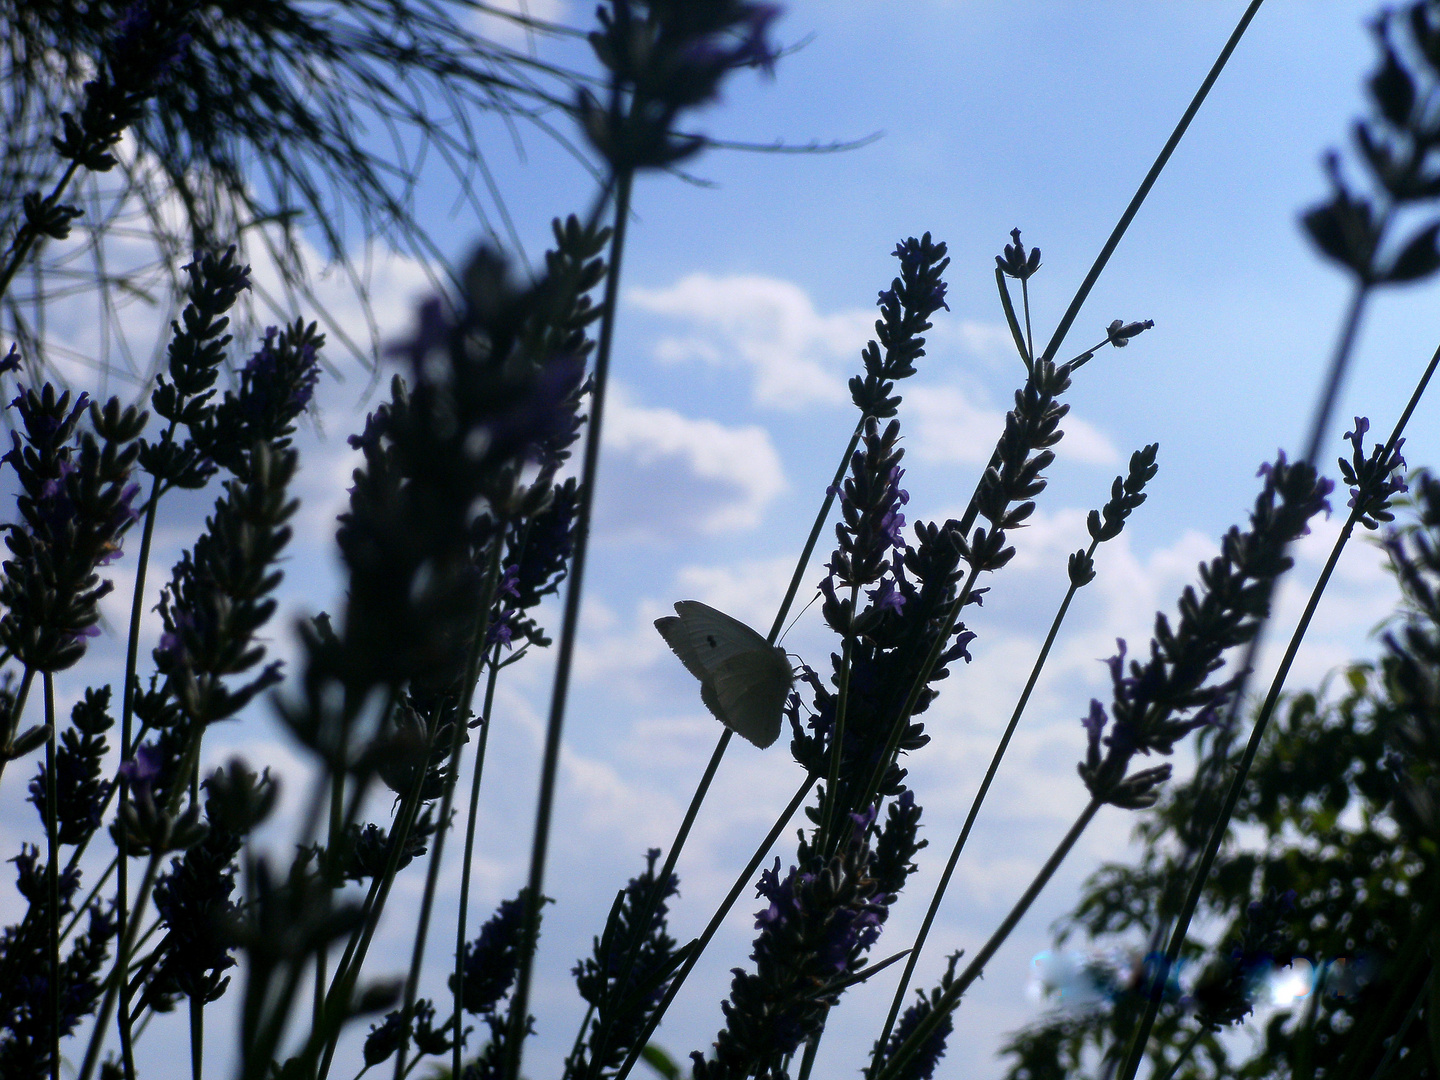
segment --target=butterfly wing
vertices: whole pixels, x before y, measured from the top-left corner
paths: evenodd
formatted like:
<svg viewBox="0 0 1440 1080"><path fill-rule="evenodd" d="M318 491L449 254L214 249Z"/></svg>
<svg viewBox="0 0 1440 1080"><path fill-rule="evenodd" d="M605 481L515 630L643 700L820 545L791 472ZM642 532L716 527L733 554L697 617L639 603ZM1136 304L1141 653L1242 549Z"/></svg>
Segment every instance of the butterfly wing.
<svg viewBox="0 0 1440 1080"><path fill-rule="evenodd" d="M724 724L763 749L773 743L780 732L782 708L794 680L785 653L744 623L697 601L682 601L675 604L677 615L656 620L656 628L701 686L703 703Z"/></svg>
<svg viewBox="0 0 1440 1080"><path fill-rule="evenodd" d="M793 685L793 673L783 650L767 644L764 649L748 652L722 664L711 681L712 695L719 708L710 708L724 724L762 749L774 743L781 731L784 705ZM702 682L702 701L705 697L706 684Z"/></svg>

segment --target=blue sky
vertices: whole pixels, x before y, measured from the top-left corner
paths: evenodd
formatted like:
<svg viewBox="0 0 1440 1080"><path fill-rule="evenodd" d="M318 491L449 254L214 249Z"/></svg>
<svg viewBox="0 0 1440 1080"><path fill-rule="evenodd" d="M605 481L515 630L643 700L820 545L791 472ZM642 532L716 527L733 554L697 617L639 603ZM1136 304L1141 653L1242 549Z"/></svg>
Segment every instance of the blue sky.
<svg viewBox="0 0 1440 1080"><path fill-rule="evenodd" d="M774 82L741 74L695 126L719 138L800 144L883 135L857 151L819 156L712 152L692 167L711 187L658 175L637 183L597 508L597 529L565 753L535 1003L540 1031L527 1073L552 1075L582 1013L567 973L647 847L666 845L720 729L650 624L677 599L698 598L765 628L855 417L842 389L873 329L875 295L895 274L895 241L927 231L950 246L949 296L902 406L911 519L943 519L961 511L1023 374L998 312L992 261L1016 226L1045 256L1031 290L1036 337L1046 336L1245 6L1236 0L1112 3L829 0L788 4L777 34L804 47L781 61ZM1154 319L1156 327L1124 350L1104 350L1076 379L1066 437L1034 520L976 619L975 663L954 672L928 718L934 742L909 763L931 845L879 948L882 955L906 945L1064 586L1065 554L1084 544L1084 512L1101 504L1132 450L1158 440L1160 472L1126 533L1099 557L1099 579L1082 594L965 857L916 977L933 983L949 950L978 948L1086 799L1073 767L1084 751L1079 718L1105 682L1101 663L1122 635L1136 648L1254 497L1258 463L1300 443L1350 285L1299 233L1297 213L1326 194L1319 156L1346 139L1373 56L1368 3L1305 1L1264 7L1076 322L1068 353L1096 343L1110 319ZM1040 1009L1024 995L1030 963L1090 866L1124 854L1130 819L1107 811L961 1008L943 1075L999 1076L995 1047ZM680 867L683 893L671 926L681 940L696 932L801 775L781 743L766 752L734 745ZM501 684L474 894L482 912L523 881L550 660L535 657ZM353 466L342 439L362 418L365 374L325 388L300 492L306 500L285 590L290 613L335 606L332 524ZM1435 344L1434 289L1424 286L1388 292L1372 306L1338 418L1364 413L1386 432ZM534 132L523 133L523 161L498 123L489 161L532 260L544 247L550 217L588 206L592 182L570 156ZM1341 568L1296 678L1308 686L1367 643L1392 596L1372 548L1358 543ZM713 1040L731 967L744 964L755 903L746 896L681 996L657 1039L680 1056ZM847 998L823 1042L818 1075L848 1075L860 1066L893 983ZM293 777L286 806L298 803L304 764L262 716L216 734L206 754L215 765L236 751ZM453 217L454 180L434 169L419 192L421 220L456 261L482 233L467 212ZM388 335L402 334L425 283L420 267L382 252L376 272L379 320ZM1296 584L1281 597L1279 621L1287 633L1338 524L1332 521L1301 546ZM420 879L400 882L377 970L402 968ZM161 580L207 503L197 500L165 527L151 581ZM1440 460L1435 407L1417 412L1407 447L1412 465ZM832 647L812 610L785 643L813 665ZM425 992L441 993L451 934L443 915L433 936ZM141 1050L162 1056L184 1024L162 1018ZM551 0L536 13L580 23L588 5ZM442 913L458 889L458 866L443 877ZM333 280L321 289L344 312L355 308ZM583 54L538 43L540 53L584 64ZM276 653L294 654L277 626Z"/></svg>

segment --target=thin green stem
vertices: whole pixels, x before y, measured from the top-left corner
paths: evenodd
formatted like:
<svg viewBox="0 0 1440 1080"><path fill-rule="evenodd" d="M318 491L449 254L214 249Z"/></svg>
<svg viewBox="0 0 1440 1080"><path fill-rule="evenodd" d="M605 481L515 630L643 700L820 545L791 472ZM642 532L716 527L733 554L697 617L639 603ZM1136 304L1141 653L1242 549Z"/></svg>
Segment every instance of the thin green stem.
<svg viewBox="0 0 1440 1080"><path fill-rule="evenodd" d="M91 1080L102 1044L105 1031L115 1010L119 986L127 981L128 962L135 939L140 920L133 917L127 926L125 935L121 937L114 968L107 982L106 990L79 1076L79 1080ZM163 854L156 852L149 857L137 897L136 911L142 907L143 898L147 898L158 872Z"/></svg>
<svg viewBox="0 0 1440 1080"><path fill-rule="evenodd" d="M49 998L50 1080L59 1080L60 1062L60 1016L61 988L59 953L60 934L59 853L56 759L56 737L53 677L47 670L43 675L44 708L49 734L46 744L46 779L44 803L48 854L47 861L47 939Z"/></svg>
<svg viewBox="0 0 1440 1080"><path fill-rule="evenodd" d="M137 688L138 647L146 578L161 491L161 478L155 475L147 505L136 569L127 639L126 662L123 676L120 755L122 763L133 754L132 729L134 701ZM129 864L128 835L123 828L118 831L118 859L116 904L117 936L124 938L130 921L129 900ZM123 979L119 991L120 1019L119 1030L122 1046L122 1062L126 1080L135 1080L129 1020L129 989ZM121 773L113 786L117 800L117 815L124 810L129 794L129 780ZM172 441L177 424L172 420L161 439L162 447Z"/></svg>
<svg viewBox="0 0 1440 1080"><path fill-rule="evenodd" d="M593 379L581 483L574 530L574 552L568 580L546 735L527 886L527 899L518 970L511 1001L503 1078L513 1080L518 1077L528 1016L528 1001L536 946L555 789L558 777L559 753L580 611L612 346L634 172L622 168L615 177L615 214Z"/></svg>
<svg viewBox="0 0 1440 1080"><path fill-rule="evenodd" d="M1176 1058L1156 1080L1173 1080L1175 1075L1207 1032L1207 1027L1201 1024L1187 1039L1177 1053Z"/></svg>
<svg viewBox="0 0 1440 1080"><path fill-rule="evenodd" d="M490 728L494 695L498 676L499 645L497 643L489 668L482 710L476 755L471 784L457 921L453 1000L457 1028L452 1054L452 1077L461 1077L462 1044L460 1033L464 987L464 958L467 935L468 902L480 791Z"/></svg>
<svg viewBox="0 0 1440 1080"><path fill-rule="evenodd" d="M1025 326L1026 347L1027 354L1033 362L1034 353L1033 336L1031 326L1031 315L1028 297L1028 277L1021 277L1022 293L1022 305L1024 314Z"/></svg>
<svg viewBox="0 0 1440 1080"><path fill-rule="evenodd" d="M327 993L327 1000L338 992L343 972L348 968L358 948L360 938L372 912L380 889L381 879L378 875L372 880L361 909L360 923L348 941ZM323 1034L323 1014L322 1022L315 1025L312 1031L311 1040L318 1040L323 1037L325 1042L317 1075L318 1080L325 1080L331 1064L336 1041Z"/></svg>
<svg viewBox="0 0 1440 1080"><path fill-rule="evenodd" d="M480 614L465 670L463 689L451 717L452 739L439 816L429 855L424 891L404 993L402 1032L395 1054L394 1080L404 1080L410 1026L446 837L448 833L455 790L458 781L461 757L465 741L474 685L481 657L486 649L492 609L495 600L503 546L503 531L493 542L481 598ZM457 1029L460 1014L457 1008Z"/></svg>
<svg viewBox="0 0 1440 1080"><path fill-rule="evenodd" d="M815 783L815 776L807 777L735 881L730 891L700 936L688 945L686 959L672 980L664 995L647 1022L614 1080L625 1080L670 1005L713 937L760 864L799 808Z"/></svg>
<svg viewBox="0 0 1440 1080"><path fill-rule="evenodd" d="M41 236L39 229L27 223L20 228L9 252L9 258L4 267L0 269L0 297L3 297L29 250ZM72 159L66 169L42 205L47 210L54 207L80 166L80 161Z"/></svg>
<svg viewBox="0 0 1440 1080"><path fill-rule="evenodd" d="M1225 799L1191 879L1185 902L1178 917L1135 1036L1117 1080L1133 1080L1157 1014L1165 979L1177 960L1212 867L1290 669L1324 591L1363 509L1361 498L1343 526L1291 638L1254 725L1240 765L1231 779ZM1351 305L1320 408L1316 412L1306 460L1314 462L1335 396L1334 386L1343 376L1346 358L1352 350L1365 290L1360 286ZM1440 348L1436 348L1384 447L1386 458L1395 448L1440 363ZM1262 627L1251 638L1241 665L1242 681L1232 696L1226 728L1233 730L1243 696L1245 676L1255 667Z"/></svg>
<svg viewBox="0 0 1440 1080"><path fill-rule="evenodd" d="M851 668L854 636L853 626L858 598L859 586L852 584L849 609L851 626L847 627L842 646L842 661L837 696L827 783L820 822L819 849L827 859L831 853L834 841L833 821L844 741L850 672Z"/></svg>
<svg viewBox="0 0 1440 1080"><path fill-rule="evenodd" d="M578 1028L576 1037L572 1044L572 1050L565 1060L564 1064L563 1075L568 1077L574 1073L587 1030L594 1015L597 1010L594 1002L590 1002Z"/></svg>
<svg viewBox="0 0 1440 1080"><path fill-rule="evenodd" d="M863 434L868 415L861 417L842 456L831 484L827 489L825 497L813 523L805 545L798 560L784 598L766 640L772 645L777 642L819 538L856 449Z"/></svg>
<svg viewBox="0 0 1440 1080"><path fill-rule="evenodd" d="M1026 707L1078 587L1072 582L1053 620L1048 633L979 789L934 892L920 929L913 943L877 1045L887 1045L905 997L913 973L958 861L1005 753ZM1099 543L1093 539L1086 556L1092 556Z"/></svg>
<svg viewBox="0 0 1440 1080"><path fill-rule="evenodd" d="M9 720L9 728L5 735L4 747L5 753L0 754L0 776L1 778L10 759L10 753L19 724L23 714L34 675L34 670L27 666L23 672L20 685L16 693L14 705Z"/></svg>
<svg viewBox="0 0 1440 1080"><path fill-rule="evenodd" d="M189 997L189 1018L191 1053L191 1070L192 1080L202 1080L203 1071L202 1066L203 1059L204 1007L203 997L193 992Z"/></svg>
<svg viewBox="0 0 1440 1080"><path fill-rule="evenodd" d="M326 974L328 959L328 949L322 945L316 952L314 964L314 982L312 990L311 1014L311 1021L312 1029L318 1028L323 1021L325 994L327 978Z"/></svg>
<svg viewBox="0 0 1440 1080"><path fill-rule="evenodd" d="M818 1047L823 1035L825 1018L821 1018L820 1026L814 1034L807 1038L799 1072L796 1080L809 1080L818 1051ZM825 1012L828 1019L828 1007Z"/></svg>
<svg viewBox="0 0 1440 1080"><path fill-rule="evenodd" d="M1120 218L1056 328L1042 358L1047 361L1053 360L1094 285L1207 96L1264 0L1251 0L1242 16L1195 95Z"/></svg>
<svg viewBox="0 0 1440 1080"><path fill-rule="evenodd" d="M887 1061L877 1080L894 1080L901 1075L912 1058L958 1005L964 992L983 972L985 966L1023 917L1080 837L1103 803L1092 798L1011 911L964 971L941 996L935 1007L920 1021L907 1039Z"/></svg>
<svg viewBox="0 0 1440 1080"><path fill-rule="evenodd" d="M1398 1055L1410 1028L1417 1017L1421 1008L1425 1001L1426 993L1434 977L1434 971L1432 967L1414 998L1396 1034L1390 1039L1384 1055L1369 1080L1380 1080Z"/></svg>
<svg viewBox="0 0 1440 1080"><path fill-rule="evenodd" d="M129 920L123 934L118 934L119 942L113 967L106 981L105 993L78 1080L91 1080L98 1058L105 1032L118 1000L122 1000L127 1007L120 1015L118 1024L121 1041L122 1062L130 1051L131 1039L128 1007L129 995L128 974L130 957L135 944L140 913L144 911L165 852L158 849L151 852L133 910L134 917ZM202 731L197 728L189 737L180 758L174 780L168 789L162 812L173 819L186 786L182 781L198 760Z"/></svg>
<svg viewBox="0 0 1440 1080"><path fill-rule="evenodd" d="M429 754L428 750L417 767L415 779L403 802L391 835L385 867L372 886L373 900L366 914L356 946L337 968L326 1001L324 1026L312 1032L305 1051L305 1060L313 1060L323 1039L324 1054L318 1077L324 1080L338 1039L345 1011L351 1000L369 945L372 940L396 874L400 857L418 813ZM271 1047L278 1041L279 1031L267 1042ZM266 1058L256 1058L256 1066L263 1068ZM283 1022L283 1012L277 1011L278 1018Z"/></svg>
<svg viewBox="0 0 1440 1080"><path fill-rule="evenodd" d="M75 911L61 933L62 942L68 938L75 928L84 913L94 901L99 892L116 868L119 856L113 858L105 870L87 895L84 901Z"/></svg>

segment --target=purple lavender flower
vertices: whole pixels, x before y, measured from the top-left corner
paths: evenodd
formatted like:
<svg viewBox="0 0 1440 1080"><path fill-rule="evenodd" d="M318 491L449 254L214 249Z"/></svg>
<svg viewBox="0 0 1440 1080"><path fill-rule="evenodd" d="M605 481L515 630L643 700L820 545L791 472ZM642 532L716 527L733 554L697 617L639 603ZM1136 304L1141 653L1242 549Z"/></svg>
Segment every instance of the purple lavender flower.
<svg viewBox="0 0 1440 1080"><path fill-rule="evenodd" d="M132 790L149 790L161 773L164 763L163 752L157 747L149 743L138 746L134 757L123 762L118 769L119 776L130 783Z"/></svg>
<svg viewBox="0 0 1440 1080"><path fill-rule="evenodd" d="M1095 741L1098 717L1092 709L1086 759L1078 768L1093 797L1133 810L1154 804L1160 785L1170 776L1170 765L1147 769L1127 778L1125 774L1134 753L1171 753L1175 742L1196 728L1211 723L1242 681L1244 673L1207 685L1208 677L1222 665L1225 651L1252 639L1268 614L1273 581L1292 564L1286 548L1305 531L1310 517L1329 506L1325 498L1334 487L1306 463L1289 464L1282 453L1259 471L1266 481L1250 515L1250 530L1244 534L1235 526L1223 538L1220 556L1201 566L1202 593L1188 586L1180 600L1180 623L1173 628L1165 615L1157 613L1149 660L1126 663L1124 646L1108 661L1115 693L1110 713L1115 722L1104 743L1109 749L1101 761Z"/></svg>
<svg viewBox="0 0 1440 1080"><path fill-rule="evenodd" d="M1406 463L1401 453L1405 440L1398 439L1387 455L1384 444L1376 443L1369 455L1365 453L1363 442L1370 425L1367 418L1356 416L1354 430L1343 437L1352 444L1351 459L1339 458L1339 465L1343 481L1351 489L1347 508L1360 511L1356 519L1368 530L1376 530L1381 523L1395 520L1390 505L1395 497L1410 490L1404 474Z"/></svg>
<svg viewBox="0 0 1440 1080"><path fill-rule="evenodd" d="M905 597L898 587L895 579L888 577L881 580L878 587L873 590L868 590L867 595L876 611L889 612L898 615L903 613L905 602Z"/></svg>
<svg viewBox="0 0 1440 1080"><path fill-rule="evenodd" d="M493 1014L513 985L518 968L526 905L526 894L523 889L515 899L502 901L474 941L466 943L463 960L463 982L462 1005L465 1011L477 1015ZM450 979L452 993L454 980L453 974Z"/></svg>

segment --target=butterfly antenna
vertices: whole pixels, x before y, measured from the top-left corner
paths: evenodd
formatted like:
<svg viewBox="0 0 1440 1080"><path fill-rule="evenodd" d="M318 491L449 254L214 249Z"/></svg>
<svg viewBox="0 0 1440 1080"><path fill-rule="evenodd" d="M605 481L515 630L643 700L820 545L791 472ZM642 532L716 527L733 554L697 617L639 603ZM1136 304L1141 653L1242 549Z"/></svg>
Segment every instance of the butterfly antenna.
<svg viewBox="0 0 1440 1080"><path fill-rule="evenodd" d="M803 615L820 597L821 593L817 590L816 594L812 598L795 616L781 634L779 640L783 642L789 632Z"/></svg>

